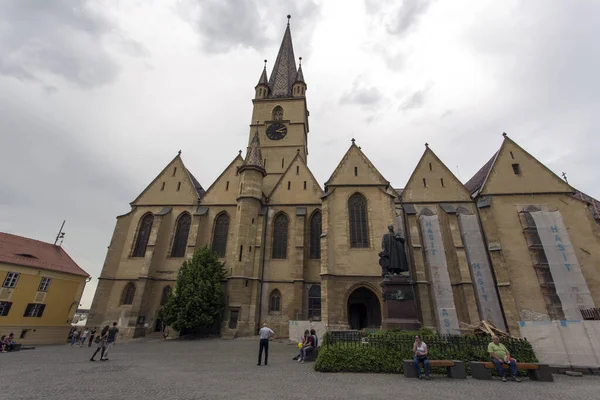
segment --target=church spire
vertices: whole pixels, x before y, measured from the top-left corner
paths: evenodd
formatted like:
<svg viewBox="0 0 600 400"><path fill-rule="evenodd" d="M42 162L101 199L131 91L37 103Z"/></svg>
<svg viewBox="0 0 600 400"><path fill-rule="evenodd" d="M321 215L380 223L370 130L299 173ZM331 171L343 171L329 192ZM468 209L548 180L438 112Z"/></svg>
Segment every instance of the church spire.
<svg viewBox="0 0 600 400"><path fill-rule="evenodd" d="M269 83L267 77L266 66L267 60L264 60L265 65L264 66L263 70L258 82L257 86L260 85L268 85Z"/></svg>
<svg viewBox="0 0 600 400"><path fill-rule="evenodd" d="M294 81L298 82L305 83L303 75L301 61L302 63L302 57L300 57L299 60L299 65L296 80Z"/></svg>
<svg viewBox="0 0 600 400"><path fill-rule="evenodd" d="M271 97L292 97L292 87L297 77L297 73L293 48L289 23L290 15L288 15L288 22L275 64L274 65L269 82L270 91Z"/></svg>
<svg viewBox="0 0 600 400"><path fill-rule="evenodd" d="M257 130L248 148L245 160L239 169L239 173L246 169L255 169L259 171L264 175L266 175L266 171L263 164L262 153L260 146L260 142L258 132Z"/></svg>

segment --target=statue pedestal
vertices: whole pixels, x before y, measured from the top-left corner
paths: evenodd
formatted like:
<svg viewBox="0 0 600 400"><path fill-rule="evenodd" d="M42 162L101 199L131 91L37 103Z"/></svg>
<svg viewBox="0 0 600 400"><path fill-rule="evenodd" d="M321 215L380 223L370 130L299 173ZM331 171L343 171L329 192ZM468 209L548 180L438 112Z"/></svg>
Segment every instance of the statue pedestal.
<svg viewBox="0 0 600 400"><path fill-rule="evenodd" d="M382 326L384 330L393 329L410 330L414 331L420 329L421 325L418 318L417 303L414 288L414 283L409 276L399 275L387 275L381 283L383 294L383 315Z"/></svg>

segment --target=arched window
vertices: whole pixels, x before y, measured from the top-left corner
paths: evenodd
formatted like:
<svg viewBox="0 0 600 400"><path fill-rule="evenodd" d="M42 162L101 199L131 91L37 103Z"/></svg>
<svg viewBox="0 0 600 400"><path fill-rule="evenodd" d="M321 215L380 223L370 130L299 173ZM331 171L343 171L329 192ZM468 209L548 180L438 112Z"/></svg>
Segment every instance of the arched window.
<svg viewBox="0 0 600 400"><path fill-rule="evenodd" d="M461 206L459 206L456 210L457 214L470 215L471 213L465 208Z"/></svg>
<svg viewBox="0 0 600 400"><path fill-rule="evenodd" d="M272 119L275 121L279 121L283 120L283 110L281 106L276 106L273 110L272 115Z"/></svg>
<svg viewBox="0 0 600 400"><path fill-rule="evenodd" d="M321 212L317 210L313 214L310 221L310 259L320 259L320 238L322 231L322 217Z"/></svg>
<svg viewBox="0 0 600 400"><path fill-rule="evenodd" d="M224 258L226 254L227 241L228 235L229 221L229 217L227 213L223 212L218 215L215 220L214 227L212 248L219 258Z"/></svg>
<svg viewBox="0 0 600 400"><path fill-rule="evenodd" d="M421 211L420 216L433 216L435 215L429 208L425 208Z"/></svg>
<svg viewBox="0 0 600 400"><path fill-rule="evenodd" d="M321 289L320 285L312 285L309 290L308 297L308 318L314 320L320 320L321 316Z"/></svg>
<svg viewBox="0 0 600 400"><path fill-rule="evenodd" d="M356 193L350 197L348 202L350 229L350 240L351 248L369 248L368 220L367 213L367 203L365 198L361 193Z"/></svg>
<svg viewBox="0 0 600 400"><path fill-rule="evenodd" d="M163 289L160 304L161 306L166 304L168 300L172 293L172 288L169 286L165 286Z"/></svg>
<svg viewBox="0 0 600 400"><path fill-rule="evenodd" d="M274 259L287 259L288 230L288 218L284 213L279 213L274 220L273 242L272 257Z"/></svg>
<svg viewBox="0 0 600 400"><path fill-rule="evenodd" d="M124 305L131 305L133 302L135 294L136 289L134 284L130 281L125 287L123 291L122 299L121 304Z"/></svg>
<svg viewBox="0 0 600 400"><path fill-rule="evenodd" d="M175 233L174 240L171 253L171 257L184 257L186 252L187 247L187 243L190 229L191 221L191 216L187 213L183 213L178 219Z"/></svg>
<svg viewBox="0 0 600 400"><path fill-rule="evenodd" d="M142 217L139 227L134 249L131 257L144 257L145 255L146 249L151 231L154 217L150 212Z"/></svg>
<svg viewBox="0 0 600 400"><path fill-rule="evenodd" d="M281 296L280 291L276 289L271 292L271 293L269 301L269 312L280 312L281 310Z"/></svg>

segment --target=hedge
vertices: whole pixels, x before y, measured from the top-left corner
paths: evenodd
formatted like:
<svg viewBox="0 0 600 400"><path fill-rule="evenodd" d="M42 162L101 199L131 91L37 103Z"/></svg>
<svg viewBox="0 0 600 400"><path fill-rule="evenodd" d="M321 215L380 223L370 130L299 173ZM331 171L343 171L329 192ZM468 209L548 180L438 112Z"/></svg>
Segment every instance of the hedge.
<svg viewBox="0 0 600 400"><path fill-rule="evenodd" d="M403 360L413 358L412 348L414 341L415 332L390 332L360 333L351 332L329 332L324 335L318 357L315 363L315 370L322 372L362 372L385 373L403 373ZM487 347L491 340L489 336L484 337L471 335L453 336L448 336L433 334L421 335L423 341L429 346L429 359L464 360L468 374L470 371L468 361L489 361ZM523 340L502 338L501 342L508 348L512 357L521 362L538 362L529 342ZM432 373L445 373L442 368L433 368Z"/></svg>

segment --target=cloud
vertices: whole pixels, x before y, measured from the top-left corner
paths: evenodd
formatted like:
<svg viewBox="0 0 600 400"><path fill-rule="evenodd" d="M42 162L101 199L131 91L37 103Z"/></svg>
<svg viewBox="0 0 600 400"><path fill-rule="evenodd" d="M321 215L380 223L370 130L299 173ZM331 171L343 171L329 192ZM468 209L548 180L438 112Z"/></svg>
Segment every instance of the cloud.
<svg viewBox="0 0 600 400"><path fill-rule="evenodd" d="M394 18L387 26L389 33L401 36L406 34L419 20L426 12L431 4L431 0L403 0L402 2L396 11Z"/></svg>
<svg viewBox="0 0 600 400"><path fill-rule="evenodd" d="M0 73L23 80L46 82L49 75L57 76L83 87L88 88L112 82L118 75L120 67L104 46L103 39L118 31L116 25L108 18L96 10L91 2L84 0L63 0L47 1L22 0L0 2ZM128 38L120 41L131 49L137 45Z"/></svg>
<svg viewBox="0 0 600 400"><path fill-rule="evenodd" d="M344 93L340 99L340 104L350 104L371 107L378 105L382 101L383 97L382 93L377 87L365 85L363 81L365 76L361 75L356 78L350 91Z"/></svg>
<svg viewBox="0 0 600 400"><path fill-rule="evenodd" d="M414 92L405 98L400 107L400 110L408 110L412 109L421 108L424 104L429 93L433 85L430 84L425 87Z"/></svg>

